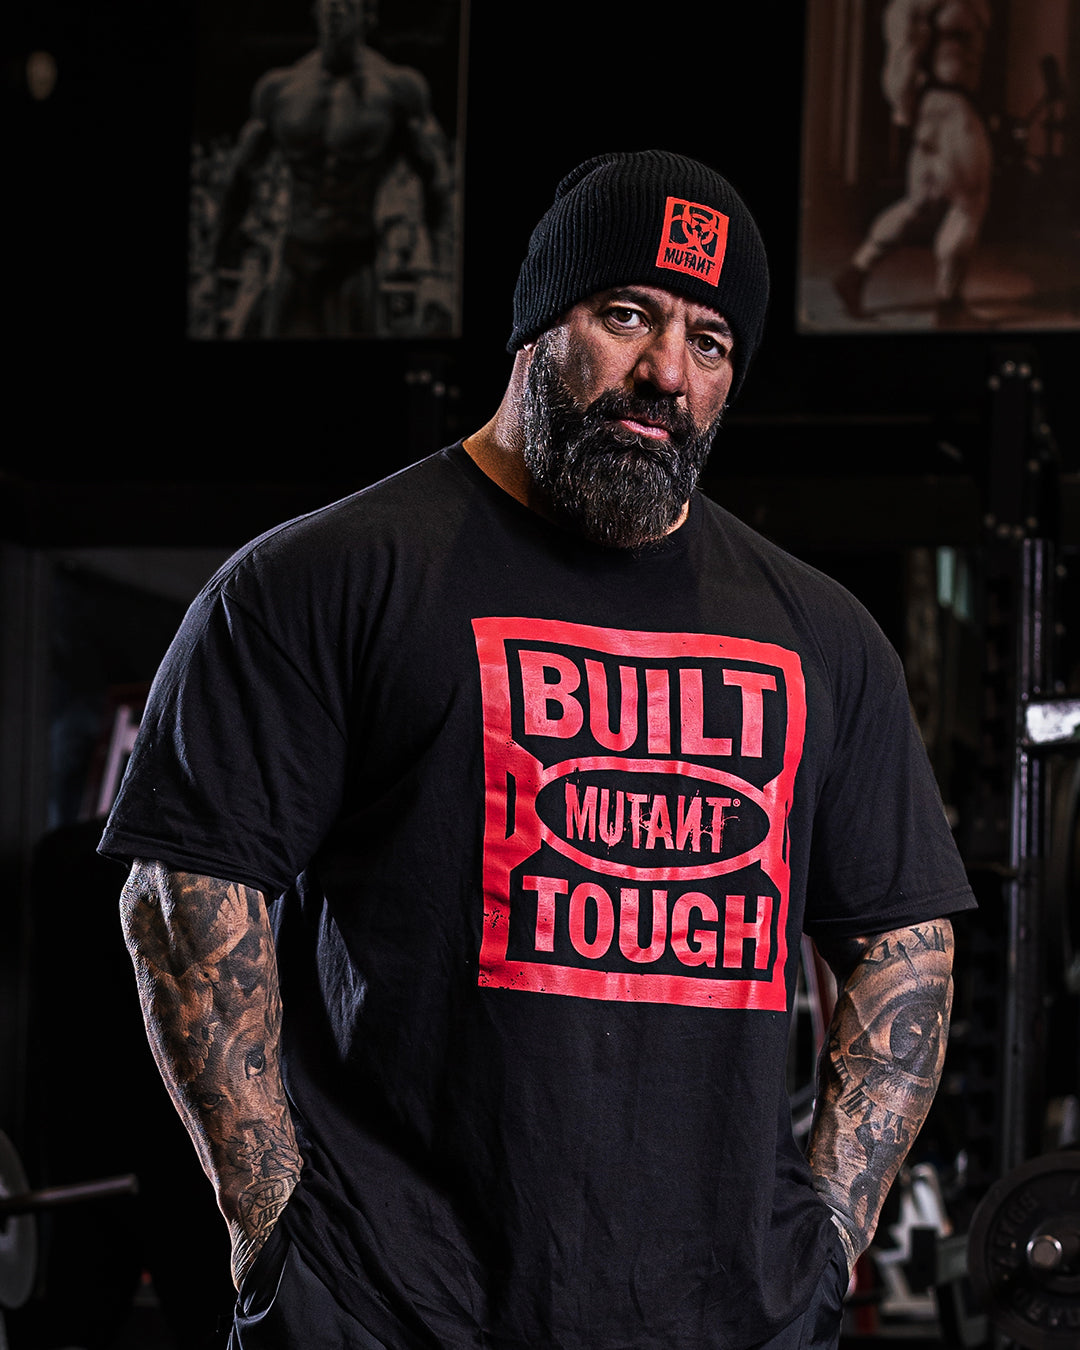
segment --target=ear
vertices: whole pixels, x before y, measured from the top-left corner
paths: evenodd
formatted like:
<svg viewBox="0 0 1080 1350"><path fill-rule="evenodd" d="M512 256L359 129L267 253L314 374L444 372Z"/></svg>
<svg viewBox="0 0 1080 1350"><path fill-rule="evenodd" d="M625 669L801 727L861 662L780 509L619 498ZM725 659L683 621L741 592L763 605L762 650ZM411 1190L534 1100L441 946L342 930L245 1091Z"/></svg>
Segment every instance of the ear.
<svg viewBox="0 0 1080 1350"><path fill-rule="evenodd" d="M530 342L523 345L515 352L511 378L511 383L520 383L525 379L535 352L536 342Z"/></svg>

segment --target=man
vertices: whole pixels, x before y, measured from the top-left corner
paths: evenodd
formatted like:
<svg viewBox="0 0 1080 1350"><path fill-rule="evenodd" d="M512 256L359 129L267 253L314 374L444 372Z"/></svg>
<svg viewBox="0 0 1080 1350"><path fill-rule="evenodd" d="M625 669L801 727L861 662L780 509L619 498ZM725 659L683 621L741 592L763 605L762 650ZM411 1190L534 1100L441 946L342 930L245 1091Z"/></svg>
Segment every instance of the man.
<svg viewBox="0 0 1080 1350"><path fill-rule="evenodd" d="M713 433L759 344L769 284L763 245L745 205L719 173L675 154L602 155L569 173L532 237L514 296L513 369L497 415L471 438L340 503L271 532L228 563L195 604L159 676L103 850L134 862L121 906L153 1044L233 1234L238 1303L233 1346L665 1348L835 1345L849 1272L932 1099L944 1051L950 1001L951 912L973 904L911 716L898 660L866 613L839 586L787 556L694 490ZM841 981L808 1160L794 1143L785 1085L789 1022L802 931L821 943Z"/></svg>
<svg viewBox="0 0 1080 1350"><path fill-rule="evenodd" d="M276 149L288 170L290 201L280 248L273 257L261 306L262 336L301 337L375 335L380 324L375 265L380 244L377 201L397 165L405 164L416 174L422 190L424 218L433 265L448 273L451 178L445 137L431 109L428 87L419 72L392 64L365 42L370 7L366 0L317 0L318 46L290 67L270 70L256 83L251 102L251 117L242 130L222 194L213 248L214 274L236 242L253 194L257 173Z"/></svg>
<svg viewBox="0 0 1080 1350"><path fill-rule="evenodd" d="M883 19L887 54L881 82L896 126L911 130L912 143L907 165L904 196L875 217L864 240L834 283L844 306L851 317L866 317L863 298L868 277L886 255L902 244L931 242L935 271L934 294L936 321L944 327L970 318L962 291L989 203L993 149L977 101L990 14L987 0L891 0Z"/></svg>

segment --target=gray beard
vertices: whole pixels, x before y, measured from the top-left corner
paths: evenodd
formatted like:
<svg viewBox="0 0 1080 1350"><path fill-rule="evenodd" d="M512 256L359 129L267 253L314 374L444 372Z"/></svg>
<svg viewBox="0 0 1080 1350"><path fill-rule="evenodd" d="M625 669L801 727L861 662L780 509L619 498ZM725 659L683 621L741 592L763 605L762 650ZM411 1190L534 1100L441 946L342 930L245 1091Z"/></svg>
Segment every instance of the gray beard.
<svg viewBox="0 0 1080 1350"><path fill-rule="evenodd" d="M633 550L648 549L671 531L699 480L721 416L702 432L687 411L676 407L673 397L606 391L584 409L578 407L559 374L552 358L547 333L538 338L529 370L522 411L525 435L524 460L552 518L564 527L603 547ZM660 422L670 433L664 440L636 434L616 424L622 416Z"/></svg>

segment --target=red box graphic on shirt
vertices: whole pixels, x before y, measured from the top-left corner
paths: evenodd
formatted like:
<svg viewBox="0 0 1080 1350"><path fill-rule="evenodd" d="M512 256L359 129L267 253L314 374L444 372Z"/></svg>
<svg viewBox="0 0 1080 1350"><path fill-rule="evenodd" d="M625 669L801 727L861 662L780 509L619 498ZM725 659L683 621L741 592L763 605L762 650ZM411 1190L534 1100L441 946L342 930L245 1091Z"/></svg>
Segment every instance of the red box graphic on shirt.
<svg viewBox="0 0 1080 1350"><path fill-rule="evenodd" d="M481 985L581 997L734 1008L784 1009L789 879L787 828L805 729L805 690L798 656L776 645L715 635L633 632L548 620L492 617L473 621L482 688L485 777L484 922L479 975Z"/></svg>

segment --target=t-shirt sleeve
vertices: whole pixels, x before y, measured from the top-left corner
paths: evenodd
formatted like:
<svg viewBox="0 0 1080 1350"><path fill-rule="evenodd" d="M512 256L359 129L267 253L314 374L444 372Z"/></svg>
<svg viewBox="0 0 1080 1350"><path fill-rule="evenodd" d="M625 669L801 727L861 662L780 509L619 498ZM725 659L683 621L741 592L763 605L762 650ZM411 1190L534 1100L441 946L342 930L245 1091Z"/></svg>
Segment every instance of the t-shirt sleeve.
<svg viewBox="0 0 1080 1350"><path fill-rule="evenodd" d="M334 673L334 642L322 641L301 604L277 598L289 617L230 592L228 585L215 579L191 607L155 679L133 752L98 851L125 861L137 858L161 860L171 867L253 885L271 897L281 893L309 862L339 811L346 757L345 702Z"/></svg>
<svg viewBox="0 0 1080 1350"><path fill-rule="evenodd" d="M900 661L881 634L874 632L869 640L858 677L839 701L835 747L815 813L804 929L810 936L847 937L899 927L975 907L974 897L949 825L933 771L913 715Z"/></svg>

